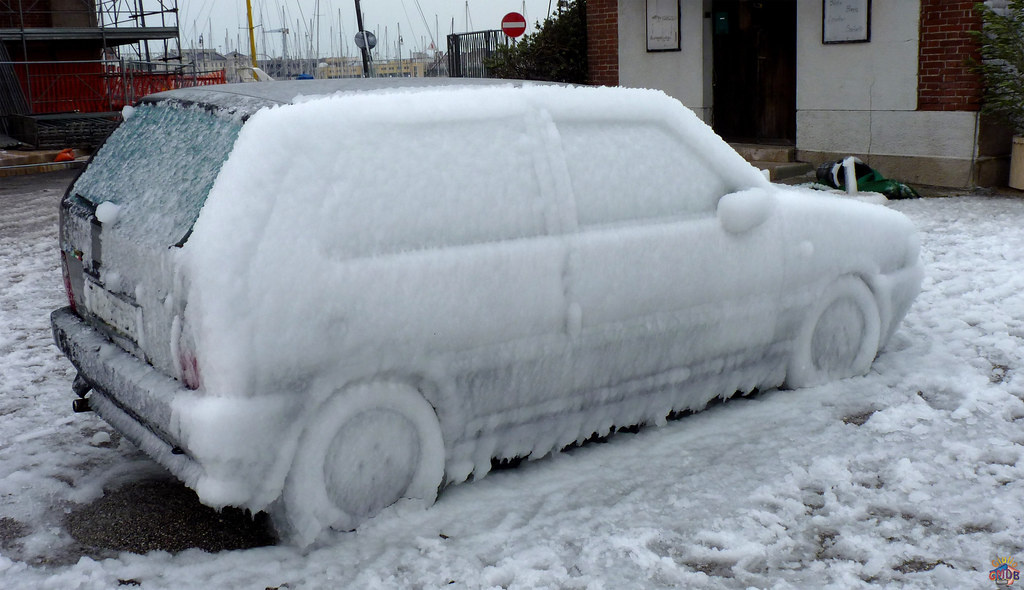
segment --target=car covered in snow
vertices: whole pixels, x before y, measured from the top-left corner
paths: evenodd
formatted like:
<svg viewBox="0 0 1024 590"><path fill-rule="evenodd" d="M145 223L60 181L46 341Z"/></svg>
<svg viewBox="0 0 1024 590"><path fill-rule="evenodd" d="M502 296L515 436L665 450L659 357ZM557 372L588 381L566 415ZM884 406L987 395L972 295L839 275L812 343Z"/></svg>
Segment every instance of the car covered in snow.
<svg viewBox="0 0 1024 590"><path fill-rule="evenodd" d="M917 236L908 218L881 205L771 184L679 102L656 91L491 81L348 80L244 84L185 89L150 95L133 108L69 189L61 204L60 243L69 306L51 314L56 343L78 369L76 408L92 409L196 491L204 504L272 511L283 534L307 544L327 528L350 529L401 498L432 502L443 486L485 476L495 459L538 458L616 426L663 422L671 412L702 409L711 399L782 386L801 387L864 374L896 329L919 290L922 276Z"/></svg>

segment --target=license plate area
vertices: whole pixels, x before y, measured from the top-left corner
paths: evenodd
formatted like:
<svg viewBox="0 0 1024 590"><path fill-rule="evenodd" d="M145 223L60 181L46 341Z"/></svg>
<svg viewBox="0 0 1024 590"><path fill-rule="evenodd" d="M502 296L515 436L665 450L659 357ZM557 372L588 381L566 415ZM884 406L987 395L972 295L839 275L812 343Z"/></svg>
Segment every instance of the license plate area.
<svg viewBox="0 0 1024 590"><path fill-rule="evenodd" d="M85 299L86 307L90 313L111 327L119 334L137 344L139 340L139 328L142 323L142 309L133 302L122 296L110 292L88 278L85 282Z"/></svg>

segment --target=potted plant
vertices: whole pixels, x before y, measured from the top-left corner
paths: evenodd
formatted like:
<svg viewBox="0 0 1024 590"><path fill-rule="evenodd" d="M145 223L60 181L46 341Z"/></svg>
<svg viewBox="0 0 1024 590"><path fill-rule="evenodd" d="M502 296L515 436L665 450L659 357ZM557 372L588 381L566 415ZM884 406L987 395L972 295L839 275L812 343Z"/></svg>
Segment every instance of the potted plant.
<svg viewBox="0 0 1024 590"><path fill-rule="evenodd" d="M977 65L977 69L982 75L985 83L983 112L994 115L1006 121L1014 133L1011 161L1009 186L1024 190L1024 0L1008 0L1004 6L990 2L977 4L983 23L983 29L975 35L980 45L982 61Z"/></svg>

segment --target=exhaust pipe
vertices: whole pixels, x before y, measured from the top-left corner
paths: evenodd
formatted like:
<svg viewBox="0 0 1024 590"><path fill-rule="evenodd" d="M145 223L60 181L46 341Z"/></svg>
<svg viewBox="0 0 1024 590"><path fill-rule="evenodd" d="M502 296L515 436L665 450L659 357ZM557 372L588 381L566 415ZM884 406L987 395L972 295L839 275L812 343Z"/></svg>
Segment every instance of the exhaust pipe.
<svg viewBox="0 0 1024 590"><path fill-rule="evenodd" d="M82 413L89 412L93 411L90 404L90 399L86 397L82 397L75 399L72 403L72 408L75 413Z"/></svg>

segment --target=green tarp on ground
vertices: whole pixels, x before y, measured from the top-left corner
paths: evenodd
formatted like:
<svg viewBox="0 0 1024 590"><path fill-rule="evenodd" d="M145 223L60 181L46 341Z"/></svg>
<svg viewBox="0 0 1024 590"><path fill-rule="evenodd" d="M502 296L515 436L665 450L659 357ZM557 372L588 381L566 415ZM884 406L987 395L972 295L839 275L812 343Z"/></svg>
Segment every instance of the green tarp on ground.
<svg viewBox="0 0 1024 590"><path fill-rule="evenodd" d="M898 181L886 178L880 173L858 159L853 158L823 163L817 169L816 174L818 181L833 188L846 190L846 180L845 167L848 161L852 161L857 182L856 189L861 192L875 192L883 194L889 199L896 199L919 198L920 196L913 188L906 184Z"/></svg>

